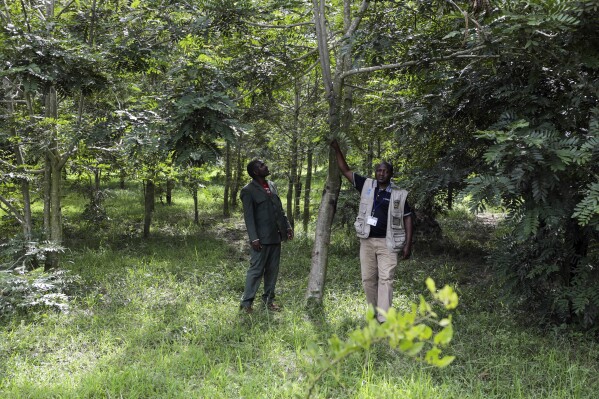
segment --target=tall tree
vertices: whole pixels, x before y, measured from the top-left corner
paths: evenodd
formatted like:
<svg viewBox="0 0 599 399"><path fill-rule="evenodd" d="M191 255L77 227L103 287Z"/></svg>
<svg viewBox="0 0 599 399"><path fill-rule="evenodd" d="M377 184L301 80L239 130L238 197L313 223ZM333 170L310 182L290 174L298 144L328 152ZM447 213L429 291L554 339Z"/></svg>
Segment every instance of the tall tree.
<svg viewBox="0 0 599 399"><path fill-rule="evenodd" d="M28 130L30 143L34 143L43 165L44 175L44 235L54 248L61 247L63 239L61 201L62 173L67 161L74 152L78 141L86 132L83 114L86 110L84 106L84 99L90 92L103 88L106 82L100 63L90 46L94 32L92 27L83 36L72 30L72 12L55 2L36 2L22 3L10 2L11 8L6 2L3 18L9 22L4 28L3 35L7 36L2 49L2 57L8 61L3 64L3 75L17 83L31 121ZM46 267L55 267L59 263L56 252L48 251ZM12 112L20 112L13 108Z"/></svg>
<svg viewBox="0 0 599 399"><path fill-rule="evenodd" d="M358 7L353 8L353 2L345 0L339 6L343 11L336 14L343 16L339 27L334 24L336 8L332 7L327 8L323 0L313 0L314 20L325 95L329 106L328 114L329 134L328 140L350 134L351 116L349 107L353 107L353 97L351 93L354 86L347 83L351 77L385 71L399 71L412 74L414 69L423 68L433 63L440 63L459 58L478 57L478 53L485 45L456 49L448 45L434 50L434 46L428 46L429 53L423 54L421 58L414 60L411 47L402 40L402 30L393 34L392 38L401 42L400 46L389 46L396 62L384 63L387 59L381 56L375 47L364 50L364 44L371 43L362 39L368 37L367 32L359 30L361 24L368 14L371 5L371 1L363 0ZM329 150L329 165L327 179L320 206L316 229L316 237L312 257L312 263L306 296L309 302L321 303L323 295L331 227L340 189L340 176L335 162L333 150ZM437 35L449 27L444 24L436 24L435 14L429 10L436 6L438 10L445 11L446 2L423 2L418 1L399 5L393 2L380 2L387 7L387 15L410 16L416 23L416 28L435 26ZM372 18L369 22L380 30L385 28L384 19ZM334 41L336 51L332 53L329 45L335 32L339 32L339 37ZM330 32L327 26L334 26L337 31ZM366 62L376 63L372 66L361 66ZM328 19L326 10L332 10ZM382 25L376 22L383 21Z"/></svg>

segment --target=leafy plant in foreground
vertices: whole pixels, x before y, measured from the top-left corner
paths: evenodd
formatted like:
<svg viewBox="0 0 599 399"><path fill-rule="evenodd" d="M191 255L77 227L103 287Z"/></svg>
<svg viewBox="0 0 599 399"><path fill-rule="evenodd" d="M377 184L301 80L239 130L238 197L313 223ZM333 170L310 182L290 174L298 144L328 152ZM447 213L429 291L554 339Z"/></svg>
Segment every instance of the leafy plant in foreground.
<svg viewBox="0 0 599 399"><path fill-rule="evenodd" d="M34 310L49 309L65 312L69 310L69 293L82 282L80 277L64 270L54 270L51 272L45 272L39 269L32 272L22 273L5 271L0 271L0 318L16 314Z"/></svg>
<svg viewBox="0 0 599 399"><path fill-rule="evenodd" d="M317 383L329 370L352 354L369 350L375 343L387 341L391 347L415 359L422 354L425 347L429 348L424 355L423 361L435 367L446 367L454 360L455 356L441 356L442 348L448 345L453 337L453 328L451 315L440 319L429 302L420 294L420 304L412 303L410 311L402 312L392 308L386 313L379 309L386 317L386 322L380 324L375 317L374 309L370 308L366 316L367 326L350 332L348 339L343 341L336 335L329 339L329 345L330 357L321 358L321 370L316 376L309 389L306 398L310 397ZM458 297L456 292L447 285L438 290L433 280L429 277L425 282L435 301L439 303L447 310L455 309L458 304ZM312 347L311 352L316 355L318 348ZM438 331L434 331L433 327L441 327Z"/></svg>

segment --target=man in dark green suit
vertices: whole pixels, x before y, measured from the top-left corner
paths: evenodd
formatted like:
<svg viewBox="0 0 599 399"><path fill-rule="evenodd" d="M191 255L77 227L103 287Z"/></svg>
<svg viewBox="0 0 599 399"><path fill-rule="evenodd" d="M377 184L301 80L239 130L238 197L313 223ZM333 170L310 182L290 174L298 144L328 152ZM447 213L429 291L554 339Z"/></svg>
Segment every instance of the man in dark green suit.
<svg viewBox="0 0 599 399"><path fill-rule="evenodd" d="M248 313L253 311L252 305L262 279L264 277L264 292L262 296L262 300L270 311L279 311L280 307L274 303L275 289L279 268L282 240L293 239L293 231L283 210L282 204L275 185L266 178L270 173L266 164L261 159L254 159L247 164L247 171L252 179L241 191L240 196L243 206L245 222L251 247L250 266L247 272L245 288L241 301L240 309Z"/></svg>

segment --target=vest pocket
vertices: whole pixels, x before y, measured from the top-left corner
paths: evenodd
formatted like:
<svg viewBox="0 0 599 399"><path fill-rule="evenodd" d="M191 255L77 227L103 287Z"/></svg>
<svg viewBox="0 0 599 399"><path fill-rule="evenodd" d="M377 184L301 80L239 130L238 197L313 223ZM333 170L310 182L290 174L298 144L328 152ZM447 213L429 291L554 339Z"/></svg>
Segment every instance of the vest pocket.
<svg viewBox="0 0 599 399"><path fill-rule="evenodd" d="M406 238L406 234L404 229L400 229L402 230L397 230L393 231L393 248L397 249L398 248L402 248L405 244Z"/></svg>
<svg viewBox="0 0 599 399"><path fill-rule="evenodd" d="M358 235L359 236L364 234L364 232L365 220L358 217L354 223L355 230Z"/></svg>
<svg viewBox="0 0 599 399"><path fill-rule="evenodd" d="M402 228L402 224L403 214L400 216L398 216L392 215L392 228L395 229L400 229Z"/></svg>
<svg viewBox="0 0 599 399"><path fill-rule="evenodd" d="M366 215L368 207L368 203L361 201L359 207L359 209L354 225L356 232L359 237L364 238L365 231L366 227Z"/></svg>

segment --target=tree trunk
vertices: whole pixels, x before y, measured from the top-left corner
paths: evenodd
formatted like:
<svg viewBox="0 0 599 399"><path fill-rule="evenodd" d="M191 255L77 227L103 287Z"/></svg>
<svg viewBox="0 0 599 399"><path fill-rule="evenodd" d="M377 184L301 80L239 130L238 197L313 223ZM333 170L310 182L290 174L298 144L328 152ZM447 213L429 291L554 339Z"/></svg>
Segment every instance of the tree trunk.
<svg viewBox="0 0 599 399"><path fill-rule="evenodd" d="M365 171L371 171L374 163L374 148L373 143L372 141L368 141L367 148L367 154L364 165L363 166Z"/></svg>
<svg viewBox="0 0 599 399"><path fill-rule="evenodd" d="M50 223L51 215L51 204L50 200L51 184L51 162L49 158L48 154L45 154L44 163L43 190L43 231L44 237L48 240L50 239L51 221Z"/></svg>
<svg viewBox="0 0 599 399"><path fill-rule="evenodd" d="M197 226L199 223L199 217L198 198L198 190L197 186L192 189L193 200L194 202L194 222Z"/></svg>
<svg viewBox="0 0 599 399"><path fill-rule="evenodd" d="M22 180L20 185L21 193L23 200L23 221L22 226L24 241L28 242L32 240L33 227L31 207L30 187L28 181Z"/></svg>
<svg viewBox="0 0 599 399"><path fill-rule="evenodd" d="M296 220L300 220L301 212L300 212L302 188L301 177L298 173L298 177L297 182L295 188L294 209L294 219Z"/></svg>
<svg viewBox="0 0 599 399"><path fill-rule="evenodd" d="M292 223L291 224L293 228L294 223L293 222L293 197L294 187L291 175L291 171L288 178L287 190L286 199L286 213L290 223Z"/></svg>
<svg viewBox="0 0 599 399"><path fill-rule="evenodd" d="M296 79L294 87L294 109L293 124L291 140L291 152L289 182L287 196L287 216L293 227L298 214L294 212L294 199L297 194L297 191L294 196L294 190L296 190L298 185L298 163L299 141L299 120L301 103L300 100L300 80Z"/></svg>
<svg viewBox="0 0 599 399"><path fill-rule="evenodd" d="M233 179L233 183L230 196L231 200L231 208L237 208L238 195L241 184L241 179L243 171L241 152L241 138L239 138L236 143L235 150L236 155L235 158L235 165Z"/></svg>
<svg viewBox="0 0 599 399"><path fill-rule="evenodd" d="M166 202L168 206L172 205L172 192L175 186L175 182L174 180L169 178L166 183Z"/></svg>
<svg viewBox="0 0 599 399"><path fill-rule="evenodd" d="M59 267L59 247L62 247L63 235L62 216L61 207L62 163L56 157L56 153L51 156L46 157L47 164L46 167L47 174L45 177L45 192L48 196L44 200L44 217L46 224L46 237L55 249L48 252L46 257L45 268L46 271Z"/></svg>
<svg viewBox="0 0 599 399"><path fill-rule="evenodd" d="M231 184L231 175L232 177L231 168L231 155L230 142L226 140L225 155L225 183L223 201L223 217L229 217L230 215L229 199L229 195Z"/></svg>
<svg viewBox="0 0 599 399"><path fill-rule="evenodd" d="M312 253L312 257L311 268L306 296L307 300L309 306L321 305L324 292L324 288L326 277L326 268L328 260L328 252L331 234L331 228L336 209L341 183L339 170L336 163L335 153L330 148L329 155L329 167L327 180L321 200L316 227L314 247Z"/></svg>
<svg viewBox="0 0 599 399"><path fill-rule="evenodd" d="M51 164L52 171L51 172L51 184L50 199L52 212L50 220L51 224L50 236L52 241L60 245L63 239L62 232L62 223L61 200L62 169L59 164L58 160L54 160Z"/></svg>
<svg viewBox="0 0 599 399"><path fill-rule="evenodd" d="M305 185L304 198L303 224L304 233L308 231L308 226L310 218L310 207L311 203L310 198L311 194L312 172L313 150L314 149L310 148L307 155L307 172Z"/></svg>
<svg viewBox="0 0 599 399"><path fill-rule="evenodd" d="M49 145L46 151L45 162L44 191L44 221L45 233L47 240L57 249L47 253L45 268L47 270L58 267L59 263L58 249L62 244L62 223L61 200L61 188L62 178L61 174L64 164L60 156L58 148L58 141L56 129L51 127ZM45 95L45 116L48 118L56 119L58 106L57 101L57 92L52 86Z"/></svg>
<svg viewBox="0 0 599 399"><path fill-rule="evenodd" d="M101 172L99 168L96 168L94 171L94 189L95 193L98 193L100 191L101 183Z"/></svg>
<svg viewBox="0 0 599 399"><path fill-rule="evenodd" d="M334 79L331 74L328 44L328 36L325 20L325 0L313 0L316 32L324 86L329 108L329 120L330 138L337 138L342 127L347 130L349 119L341 121L342 102L348 98L343 96L343 72L349 69L351 52L351 38L360 21L361 16L368 6L368 1L364 1L361 6L356 20L351 21L351 4L349 0L344 0L344 36L346 40L341 47L342 51L337 52L338 57L335 63L336 67ZM323 297L328 257L328 247L330 243L331 228L336 209L341 183L341 175L337 164L334 150L329 147L329 162L327 179L320 206L317 222L315 240L312 256L311 268L306 295L308 305L321 306Z"/></svg>
<svg viewBox="0 0 599 399"><path fill-rule="evenodd" d="M152 179L148 179L145 184L144 197L144 219L143 238L148 238L150 234L150 229L152 218L152 214L154 209L155 195L155 185Z"/></svg>
<svg viewBox="0 0 599 399"><path fill-rule="evenodd" d="M119 175L119 187L124 190L126 187L125 179L126 177L126 173L122 170Z"/></svg>
<svg viewBox="0 0 599 399"><path fill-rule="evenodd" d="M23 209L22 218L20 218L24 241L28 242L32 240L32 234L33 228L31 206L30 185L28 179L20 179L20 189L23 202ZM25 168L25 158L23 154L23 150L20 144L16 144L13 149L17 167ZM7 95L7 109L9 118L12 118L15 114L15 109L13 100ZM13 127L11 130L12 135L18 143L18 137L16 129ZM8 87L10 83L9 79L4 77Z"/></svg>

